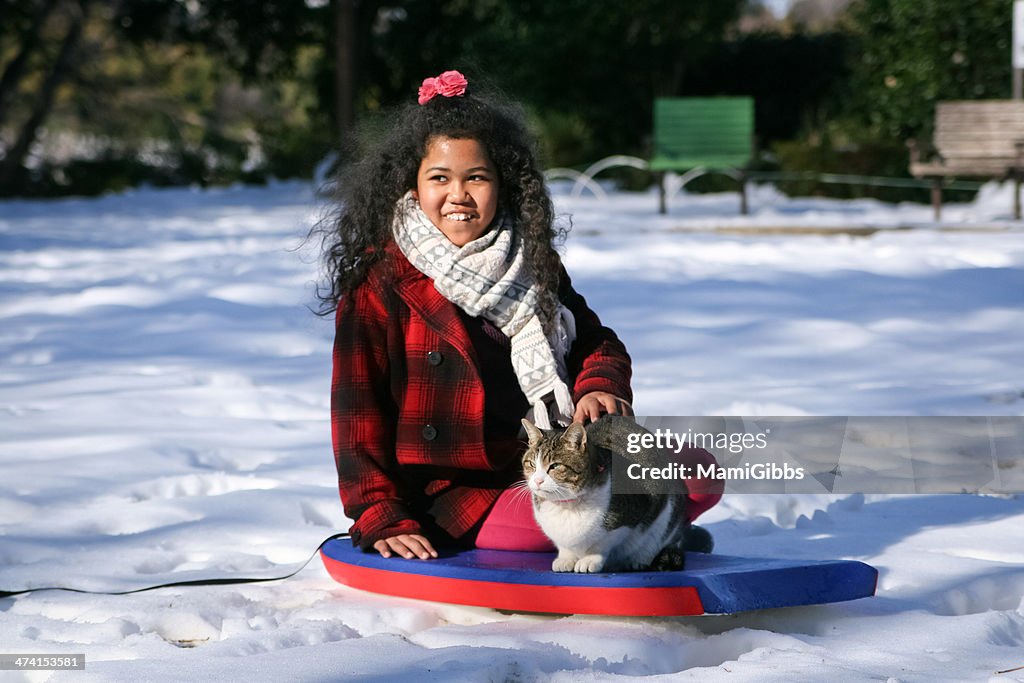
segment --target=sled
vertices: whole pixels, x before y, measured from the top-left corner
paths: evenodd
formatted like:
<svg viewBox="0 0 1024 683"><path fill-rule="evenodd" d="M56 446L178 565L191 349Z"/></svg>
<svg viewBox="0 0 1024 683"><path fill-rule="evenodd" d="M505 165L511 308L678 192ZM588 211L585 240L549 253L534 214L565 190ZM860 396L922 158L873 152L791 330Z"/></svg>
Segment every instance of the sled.
<svg viewBox="0 0 1024 683"><path fill-rule="evenodd" d="M557 573L550 570L554 553L520 552L478 549L442 552L433 560L387 558L352 547L348 540L331 540L321 548L321 557L330 575L343 585L379 594L521 612L631 616L688 616L732 613L763 609L840 602L875 595L878 571L865 563L847 560L814 561L740 557L711 554L687 553L684 570L663 572Z"/></svg>

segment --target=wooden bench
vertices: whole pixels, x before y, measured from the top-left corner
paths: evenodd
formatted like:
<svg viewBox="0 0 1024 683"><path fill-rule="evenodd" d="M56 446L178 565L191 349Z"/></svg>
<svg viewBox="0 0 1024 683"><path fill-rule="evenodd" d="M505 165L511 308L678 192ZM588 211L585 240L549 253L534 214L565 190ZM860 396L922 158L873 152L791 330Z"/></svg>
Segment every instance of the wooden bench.
<svg viewBox="0 0 1024 683"><path fill-rule="evenodd" d="M742 213L747 214L747 200L745 188L746 168L753 156L754 138L754 101L748 97L714 97L710 98L657 98L654 107L654 124L653 155L649 168L658 174L660 213L666 213L665 171L685 171L700 168L711 170L738 170L739 174Z"/></svg>
<svg viewBox="0 0 1024 683"><path fill-rule="evenodd" d="M932 201L937 221L941 216L942 192L942 178L952 176L995 178L1001 180L1014 179L1014 218L1021 219L1020 185L1024 176L1024 101L1018 100L942 101L936 107L933 149L925 149L912 140L908 141L911 151L910 172L914 177L932 179Z"/></svg>

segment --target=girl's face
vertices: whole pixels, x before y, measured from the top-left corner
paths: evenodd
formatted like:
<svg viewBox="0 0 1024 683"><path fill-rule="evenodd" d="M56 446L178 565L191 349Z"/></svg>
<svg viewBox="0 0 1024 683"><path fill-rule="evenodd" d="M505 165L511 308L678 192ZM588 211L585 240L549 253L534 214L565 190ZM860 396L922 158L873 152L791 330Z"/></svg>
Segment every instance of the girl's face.
<svg viewBox="0 0 1024 683"><path fill-rule="evenodd" d="M484 234L493 221L497 211L499 188L497 171L482 145L474 139L460 139L437 136L428 141L427 150L418 170L416 187L412 194L432 223L455 245L460 247Z"/></svg>

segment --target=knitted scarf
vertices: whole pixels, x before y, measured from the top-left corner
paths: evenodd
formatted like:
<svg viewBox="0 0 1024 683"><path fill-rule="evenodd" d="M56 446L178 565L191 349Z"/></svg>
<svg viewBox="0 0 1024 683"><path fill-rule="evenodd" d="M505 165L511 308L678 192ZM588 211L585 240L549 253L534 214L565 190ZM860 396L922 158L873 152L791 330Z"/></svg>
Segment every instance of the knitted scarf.
<svg viewBox="0 0 1024 683"><path fill-rule="evenodd" d="M461 247L455 246L427 217L411 194L407 193L398 203L393 228L394 238L399 248L414 267L434 281L435 290L471 316L483 316L510 338L512 364L523 393L533 406L534 420L541 429L551 429L551 418L568 425L573 415L572 395L567 383L566 357L575 337L575 322L571 312L559 303L551 333L546 335L538 304L539 291L526 267L522 244L510 218L498 216L485 234Z"/></svg>

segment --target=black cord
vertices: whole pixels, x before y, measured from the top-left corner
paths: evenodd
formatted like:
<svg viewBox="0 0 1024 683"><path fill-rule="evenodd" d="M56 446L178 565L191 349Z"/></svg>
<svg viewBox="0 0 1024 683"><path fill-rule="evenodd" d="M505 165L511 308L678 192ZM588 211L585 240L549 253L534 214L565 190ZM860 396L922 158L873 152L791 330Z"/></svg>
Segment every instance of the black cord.
<svg viewBox="0 0 1024 683"><path fill-rule="evenodd" d="M256 583L284 580L296 575L304 569L315 558L317 554L328 541L343 538L348 538L350 534L346 532L332 535L321 542L306 561L297 569L283 576L262 578L247 577L199 579L172 582L124 591L98 591L56 586L32 588L14 591L0 590L0 599L41 591L61 591L86 594L103 595L126 595L170 587L187 586L222 585Z"/></svg>

